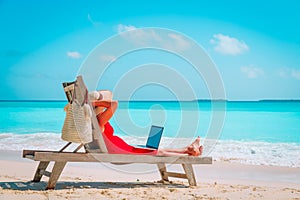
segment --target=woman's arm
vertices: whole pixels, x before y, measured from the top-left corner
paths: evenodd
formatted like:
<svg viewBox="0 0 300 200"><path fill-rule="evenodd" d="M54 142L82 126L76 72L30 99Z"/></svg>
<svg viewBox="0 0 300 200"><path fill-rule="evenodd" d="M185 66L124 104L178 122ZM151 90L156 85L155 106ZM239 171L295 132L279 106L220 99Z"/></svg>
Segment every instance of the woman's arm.
<svg viewBox="0 0 300 200"><path fill-rule="evenodd" d="M100 127L103 128L105 124L109 121L115 112L118 106L118 101L112 100L97 100L92 102L92 105L96 107L102 107L106 108L106 110L98 115L97 117L99 122Z"/></svg>
<svg viewBox="0 0 300 200"><path fill-rule="evenodd" d="M107 108L112 106L117 107L118 102L115 100L96 100L91 102L94 107L103 107Z"/></svg>

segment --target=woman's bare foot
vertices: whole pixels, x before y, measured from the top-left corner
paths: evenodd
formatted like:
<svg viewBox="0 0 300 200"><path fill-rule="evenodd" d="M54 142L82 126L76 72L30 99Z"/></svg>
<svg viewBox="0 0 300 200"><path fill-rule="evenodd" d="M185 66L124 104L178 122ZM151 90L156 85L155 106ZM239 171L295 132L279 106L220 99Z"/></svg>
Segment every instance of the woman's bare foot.
<svg viewBox="0 0 300 200"><path fill-rule="evenodd" d="M200 145L200 137L198 136L194 142L190 145L188 146L186 151L189 155L194 156L198 156L202 155L203 148L204 147Z"/></svg>
<svg viewBox="0 0 300 200"><path fill-rule="evenodd" d="M203 152L203 148L202 144L199 148L199 156L201 156Z"/></svg>

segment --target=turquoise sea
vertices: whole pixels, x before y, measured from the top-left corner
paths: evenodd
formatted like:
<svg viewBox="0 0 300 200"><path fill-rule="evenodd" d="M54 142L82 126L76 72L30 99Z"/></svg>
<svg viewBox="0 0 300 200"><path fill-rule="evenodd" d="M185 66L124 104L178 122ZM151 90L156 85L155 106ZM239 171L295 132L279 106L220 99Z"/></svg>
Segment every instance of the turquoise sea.
<svg viewBox="0 0 300 200"><path fill-rule="evenodd" d="M205 153L212 156L217 160L225 160L227 161L261 165L275 165L295 167L300 167L300 101L227 101L224 108L212 107L212 101L206 101L180 102L157 101L135 101L131 102L119 102L119 108L111 122L114 128L116 134L121 136L129 143L144 142L147 136L147 132L152 124L161 125L165 127L161 147L176 147L185 145L192 141L197 135L201 135L203 144L205 145L205 140L209 135L208 131L212 122L212 117L213 113L225 113L224 123L222 123L222 130L213 136L217 142L213 149ZM64 101L0 101L0 150L20 150L24 148L49 149L59 149L65 142L60 139L60 134L65 115L63 108L67 103Z"/></svg>

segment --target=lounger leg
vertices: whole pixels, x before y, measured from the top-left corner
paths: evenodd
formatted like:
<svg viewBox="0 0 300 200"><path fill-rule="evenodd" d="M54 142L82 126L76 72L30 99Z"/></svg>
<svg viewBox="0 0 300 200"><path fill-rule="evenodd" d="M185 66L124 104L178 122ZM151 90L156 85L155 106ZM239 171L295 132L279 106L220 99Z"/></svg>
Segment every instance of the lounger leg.
<svg viewBox="0 0 300 200"><path fill-rule="evenodd" d="M62 171L66 164L66 162L55 162L54 166L53 167L51 175L49 179L48 184L46 188L47 189L54 189L58 180L59 176L61 175Z"/></svg>
<svg viewBox="0 0 300 200"><path fill-rule="evenodd" d="M165 164L161 163L157 164L159 171L163 181L169 182L168 177L166 173L167 172Z"/></svg>
<svg viewBox="0 0 300 200"><path fill-rule="evenodd" d="M190 186L195 186L197 185L193 169L191 164L182 164L183 168L185 172Z"/></svg>
<svg viewBox="0 0 300 200"><path fill-rule="evenodd" d="M50 162L48 161L40 161L39 165L38 166L35 174L33 180L33 182L40 182L41 179L43 175L41 172L42 170L44 171L46 169Z"/></svg>

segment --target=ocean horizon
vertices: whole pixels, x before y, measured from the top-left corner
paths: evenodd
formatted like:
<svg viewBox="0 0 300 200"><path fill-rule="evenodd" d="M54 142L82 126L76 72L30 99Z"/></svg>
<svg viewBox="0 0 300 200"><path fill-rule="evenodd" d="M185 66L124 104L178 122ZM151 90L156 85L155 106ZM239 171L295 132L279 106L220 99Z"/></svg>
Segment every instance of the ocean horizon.
<svg viewBox="0 0 300 200"><path fill-rule="evenodd" d="M289 101L300 101L300 99L246 99L242 100L222 99L204 99L186 100L179 100L181 101L171 99L159 100L151 100L138 99L134 100L129 100L131 101L125 100L117 100L120 102L181 102L206 101L217 101L236 102L276 102L284 101L282 102ZM67 102L67 100L63 99L0 99L0 102Z"/></svg>
<svg viewBox="0 0 300 200"><path fill-rule="evenodd" d="M248 101L234 101L226 100L225 107L212 108L212 103L220 101L202 100L194 101L119 101L119 107L111 122L115 130L115 134L120 136L131 145L145 142L149 128L152 124L164 125L165 129L160 147L177 147L186 145L199 135L202 139L202 143L205 147L207 141L211 139L207 134L211 122L212 112L225 112L225 118L222 130L214 139L216 143L213 149L203 153L212 156L216 160L223 160L249 164L300 167L300 160L297 154L300 150L300 100L270 100ZM60 137L61 130L65 116L64 107L68 101L56 100L47 101L43 100L0 100L0 150L21 150L25 148L40 149L49 149L56 150L61 148L66 143Z"/></svg>

